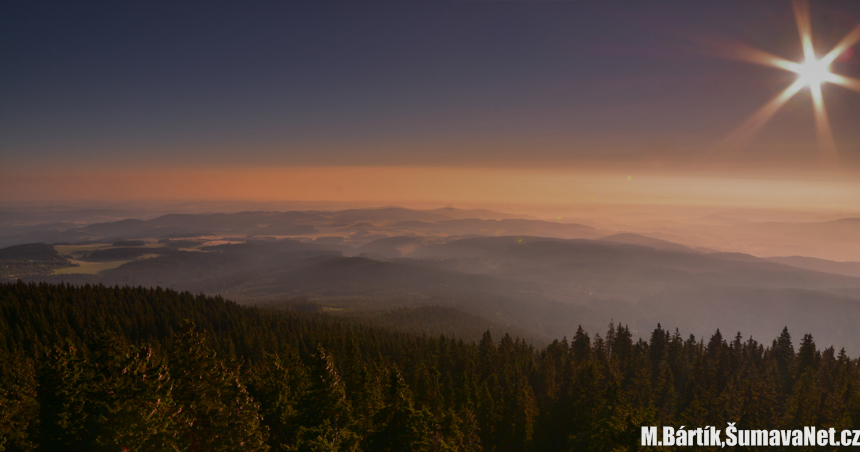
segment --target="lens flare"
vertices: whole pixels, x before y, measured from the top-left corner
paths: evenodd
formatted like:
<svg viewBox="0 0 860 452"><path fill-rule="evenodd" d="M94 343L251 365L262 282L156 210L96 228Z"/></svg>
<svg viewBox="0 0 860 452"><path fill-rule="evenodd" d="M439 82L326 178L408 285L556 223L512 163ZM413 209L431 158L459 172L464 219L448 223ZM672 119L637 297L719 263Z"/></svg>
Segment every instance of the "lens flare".
<svg viewBox="0 0 860 452"><path fill-rule="evenodd" d="M823 85L829 83L860 92L860 80L833 73L830 68L831 64L844 54L850 51L852 46L860 40L860 24L856 27L829 52L823 58L817 59L813 43L809 4L807 0L793 0L793 8L805 61L800 63L794 62L742 44L736 44L730 47L727 56L737 59L796 73L798 77L796 81L755 113L725 140L724 145L731 147L738 147L744 144L780 110L792 97L805 88L809 88L813 100L816 128L820 154L825 163L835 163L838 156L822 93Z"/></svg>

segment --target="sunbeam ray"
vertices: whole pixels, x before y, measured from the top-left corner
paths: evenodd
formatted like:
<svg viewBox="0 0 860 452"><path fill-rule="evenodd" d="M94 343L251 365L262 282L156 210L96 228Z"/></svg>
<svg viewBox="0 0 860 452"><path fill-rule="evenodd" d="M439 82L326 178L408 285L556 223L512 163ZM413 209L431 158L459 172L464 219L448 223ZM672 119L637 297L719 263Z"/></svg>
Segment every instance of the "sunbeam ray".
<svg viewBox="0 0 860 452"><path fill-rule="evenodd" d="M728 58L734 59L785 70L793 72L798 72L801 66L800 64L747 45L742 43L730 41L726 41L722 43L709 43L709 45L715 49L722 55Z"/></svg>
<svg viewBox="0 0 860 452"><path fill-rule="evenodd" d="M723 144L729 148L738 148L747 144L754 134L764 126L787 102L805 86L804 82L799 79L758 110L729 136L724 140Z"/></svg>
<svg viewBox="0 0 860 452"><path fill-rule="evenodd" d="M819 147L819 150L823 163L830 165L835 164L838 158L834 139L826 109L824 103L821 87L818 83L810 86L813 100L815 121Z"/></svg>
<svg viewBox="0 0 860 452"><path fill-rule="evenodd" d="M801 40L802 47L805 59L808 61L815 59L814 49L812 39L812 32L808 0L795 0L792 2L796 21Z"/></svg>
<svg viewBox="0 0 860 452"><path fill-rule="evenodd" d="M849 77L836 74L833 74L833 77L829 80L833 83L851 90L855 91L860 92L860 80Z"/></svg>
<svg viewBox="0 0 860 452"><path fill-rule="evenodd" d="M821 60L821 62L827 65L831 64L841 55L849 49L860 40L860 25L859 25L849 34L826 55Z"/></svg>

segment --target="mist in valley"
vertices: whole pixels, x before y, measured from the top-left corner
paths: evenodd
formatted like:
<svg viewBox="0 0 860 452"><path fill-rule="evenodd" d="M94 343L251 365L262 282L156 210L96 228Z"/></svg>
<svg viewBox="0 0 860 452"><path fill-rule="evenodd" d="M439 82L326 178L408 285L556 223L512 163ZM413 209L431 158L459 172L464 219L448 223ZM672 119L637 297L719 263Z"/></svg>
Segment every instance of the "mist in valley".
<svg viewBox="0 0 860 452"><path fill-rule="evenodd" d="M719 330L756 338L774 338L785 326L798 334L811 333L818 342L856 353L860 337L860 264L847 258L860 254L860 219L741 210L705 214L705 209L678 209L670 216L666 207L630 208L627 220L619 214L623 207L560 208L566 216L547 217L547 207L519 212L478 208L364 207L345 209L318 203L313 210L234 211L248 206L229 204L192 206L148 204L136 212L105 206L99 208L7 206L3 213L2 277L12 280L160 287L223 296L238 302L267 308L308 310L432 334L444 332L476 339L483 330L510 331L537 344L573 334L578 326L600 332L611 322L628 325L636 336L646 335L659 323L702 338ZM227 213L203 213L219 207Z"/></svg>

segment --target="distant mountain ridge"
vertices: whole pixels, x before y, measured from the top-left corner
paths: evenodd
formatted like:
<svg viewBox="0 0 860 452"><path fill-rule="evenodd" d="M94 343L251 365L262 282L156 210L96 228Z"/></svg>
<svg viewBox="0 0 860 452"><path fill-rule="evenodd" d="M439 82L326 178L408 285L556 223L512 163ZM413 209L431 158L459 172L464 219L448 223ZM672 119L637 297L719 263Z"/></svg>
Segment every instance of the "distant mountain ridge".
<svg viewBox="0 0 860 452"><path fill-rule="evenodd" d="M599 240L646 246L659 250L685 252L699 254L702 252L692 248L672 242L631 233L621 233L602 237Z"/></svg>
<svg viewBox="0 0 860 452"><path fill-rule="evenodd" d="M856 216L817 222L758 221L741 216L713 214L684 219L616 224L591 217L588 208L577 214L582 222L556 221L483 209L459 209L451 207L421 210L392 206L335 210L250 210L233 213L172 213L156 216L151 212L141 212L139 217L128 218L132 210L90 209L75 209L65 206L52 206L45 213L35 208L8 208L0 213L0 248L27 243L72 243L149 238L178 238L211 235L247 237L301 237L311 239L322 237L339 237L352 246L360 246L378 238L398 236L452 237L522 235L561 238L597 238L665 249L684 250L661 240L703 252L739 252L761 256L804 256L836 261L856 261L860 255L860 219ZM182 207L200 212L202 207L190 205ZM116 221L97 221L114 217Z"/></svg>
<svg viewBox="0 0 860 452"><path fill-rule="evenodd" d="M839 262L800 256L792 256L788 257L769 257L768 260L782 264L804 269L856 277L860 277L860 262Z"/></svg>
<svg viewBox="0 0 860 452"><path fill-rule="evenodd" d="M367 233L374 230L383 231L382 236L417 234L479 235L543 235L555 237L595 237L600 234L592 227L576 224L550 222L484 210L437 209L426 211L394 207L372 209L353 209L338 211L253 211L234 213L188 214L167 214L148 220L130 219L72 227L61 230L35 228L32 232L9 236L0 236L0 246L37 242L51 243L96 241L111 242L119 240L150 238L177 238L210 235L229 235L265 237L310 237L318 235L341 236L361 241L381 232Z"/></svg>

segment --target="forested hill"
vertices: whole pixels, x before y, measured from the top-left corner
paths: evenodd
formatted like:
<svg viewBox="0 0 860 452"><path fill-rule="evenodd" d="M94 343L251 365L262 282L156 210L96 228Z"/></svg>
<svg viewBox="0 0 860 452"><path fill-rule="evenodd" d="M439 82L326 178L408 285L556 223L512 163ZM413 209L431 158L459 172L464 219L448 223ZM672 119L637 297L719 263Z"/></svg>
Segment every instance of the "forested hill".
<svg viewBox="0 0 860 452"><path fill-rule="evenodd" d="M634 342L628 327L611 325L603 338L581 330L540 350L507 335L496 341L487 333L479 343L390 332L315 314L269 311L243 307L222 299L154 289L12 283L0 286L0 451L55 450L312 451L501 451L638 450L640 425L706 426L737 422L738 428L860 428L860 362L830 348L818 351L811 336L803 336L796 349L787 330L770 344L715 333L709 339L686 338L657 326L649 340Z"/></svg>

